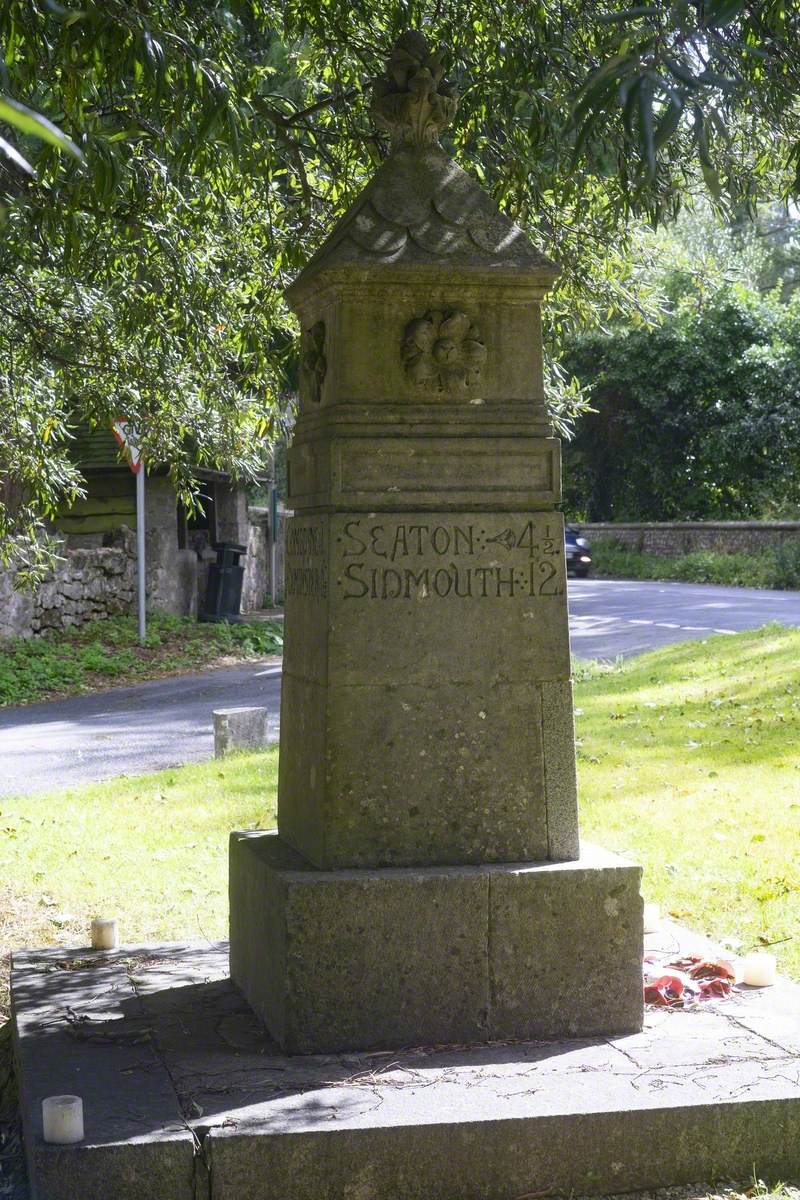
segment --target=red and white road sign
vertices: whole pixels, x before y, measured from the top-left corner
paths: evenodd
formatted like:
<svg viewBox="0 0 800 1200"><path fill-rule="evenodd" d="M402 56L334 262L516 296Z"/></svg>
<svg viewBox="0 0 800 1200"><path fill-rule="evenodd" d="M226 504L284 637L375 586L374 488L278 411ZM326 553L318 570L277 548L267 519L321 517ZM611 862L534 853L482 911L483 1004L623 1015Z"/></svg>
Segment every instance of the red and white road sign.
<svg viewBox="0 0 800 1200"><path fill-rule="evenodd" d="M117 418L112 423L112 432L117 442L124 450L131 470L137 475L142 465L141 453L135 426L124 418Z"/></svg>

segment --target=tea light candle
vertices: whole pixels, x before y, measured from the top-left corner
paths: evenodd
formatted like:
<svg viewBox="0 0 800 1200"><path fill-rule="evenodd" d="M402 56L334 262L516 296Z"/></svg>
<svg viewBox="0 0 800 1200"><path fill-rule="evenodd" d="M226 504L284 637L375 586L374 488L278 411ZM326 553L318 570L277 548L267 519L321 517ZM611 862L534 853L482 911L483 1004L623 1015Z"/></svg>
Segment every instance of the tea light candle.
<svg viewBox="0 0 800 1200"><path fill-rule="evenodd" d="M91 944L93 949L108 950L118 949L119 944L117 923L115 919L93 919L91 923Z"/></svg>
<svg viewBox="0 0 800 1200"><path fill-rule="evenodd" d="M43 1131L44 1141L49 1144L62 1145L73 1144L82 1141L84 1137L83 1106L81 1097L72 1095L59 1095L46 1098L42 1101Z"/></svg>
<svg viewBox="0 0 800 1200"><path fill-rule="evenodd" d="M660 907L655 903L644 903L644 934L659 932L661 927Z"/></svg>
<svg viewBox="0 0 800 1200"><path fill-rule="evenodd" d="M754 951L745 956L742 963L742 982L748 986L763 987L775 985L777 973L775 955L763 952Z"/></svg>

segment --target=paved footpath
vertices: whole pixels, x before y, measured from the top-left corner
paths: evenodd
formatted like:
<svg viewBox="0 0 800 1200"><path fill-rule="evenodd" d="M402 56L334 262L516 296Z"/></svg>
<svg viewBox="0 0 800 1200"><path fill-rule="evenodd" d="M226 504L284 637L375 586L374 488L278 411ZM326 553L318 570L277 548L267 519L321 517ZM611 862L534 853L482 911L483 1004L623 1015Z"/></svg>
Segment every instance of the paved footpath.
<svg viewBox="0 0 800 1200"><path fill-rule="evenodd" d="M277 738L280 689L280 666L274 660L156 681L94 695L0 711L0 796L60 789L89 781L155 770L213 757L212 709L237 705L264 705L270 710L270 725ZM610 658L633 655L671 643L754 628L771 621L800 626L800 592L774 592L669 583L571 579L569 587L572 652L581 658Z"/></svg>

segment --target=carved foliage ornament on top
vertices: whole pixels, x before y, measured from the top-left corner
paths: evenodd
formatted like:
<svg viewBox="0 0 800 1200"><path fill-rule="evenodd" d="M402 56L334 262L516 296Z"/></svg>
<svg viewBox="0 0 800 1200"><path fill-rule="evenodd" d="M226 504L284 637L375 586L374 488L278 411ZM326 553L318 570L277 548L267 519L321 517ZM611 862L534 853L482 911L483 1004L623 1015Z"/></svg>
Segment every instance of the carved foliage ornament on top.
<svg viewBox="0 0 800 1200"><path fill-rule="evenodd" d="M431 51L423 34L409 30L399 38L388 61L385 74L375 81L371 111L376 124L390 131L395 144L423 145L436 143L441 133L451 122L457 110L458 94L454 84L445 78L442 51Z"/></svg>

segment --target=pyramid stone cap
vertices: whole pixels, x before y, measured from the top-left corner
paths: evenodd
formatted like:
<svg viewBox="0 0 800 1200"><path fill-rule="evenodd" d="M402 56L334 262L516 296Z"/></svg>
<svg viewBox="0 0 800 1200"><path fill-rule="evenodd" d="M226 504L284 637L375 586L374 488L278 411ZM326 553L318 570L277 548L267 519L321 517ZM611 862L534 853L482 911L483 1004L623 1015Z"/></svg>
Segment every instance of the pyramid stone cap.
<svg viewBox="0 0 800 1200"><path fill-rule="evenodd" d="M497 276L547 288L559 273L559 267L534 247L522 230L500 211L491 197L439 146L438 135L454 114L458 97L452 84L442 78L441 57L428 51L424 37L416 33L403 35L393 53L385 76L377 81L372 111L377 123L390 130L393 139L390 155L287 292L290 301L299 301L312 281L317 289L322 275L362 280L402 278L409 269L415 274L446 269L468 276L481 275L481 283Z"/></svg>

